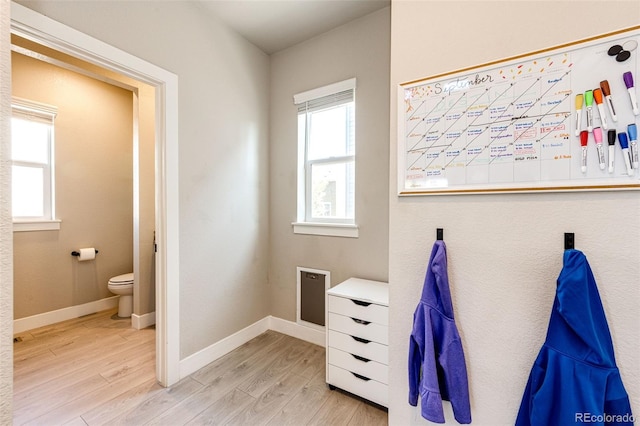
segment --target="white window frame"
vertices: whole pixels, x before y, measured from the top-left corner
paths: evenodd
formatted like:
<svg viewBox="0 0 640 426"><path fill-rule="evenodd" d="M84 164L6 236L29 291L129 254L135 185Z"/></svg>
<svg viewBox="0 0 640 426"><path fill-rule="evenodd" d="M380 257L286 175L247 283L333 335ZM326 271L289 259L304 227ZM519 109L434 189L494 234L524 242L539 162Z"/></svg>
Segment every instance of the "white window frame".
<svg viewBox="0 0 640 426"><path fill-rule="evenodd" d="M313 165L320 164L343 163L351 161L355 165L355 155L351 155L313 160L307 160L308 140L306 129L298 124L298 170L297 203L297 221L293 223L293 233L358 238L358 228L354 219L319 218L311 218L311 170ZM355 98L356 78L346 80L294 95L294 105L301 105L314 100L351 90ZM353 202L355 203L355 194Z"/></svg>
<svg viewBox="0 0 640 426"><path fill-rule="evenodd" d="M59 230L61 221L55 219L55 188L54 121L57 114L57 107L17 97L12 97L12 118L14 117L43 122L51 126L48 143L48 163L46 164L12 160L12 165L42 169L44 178L43 199L43 216L39 217L13 217L13 230L17 232L22 231L34 231Z"/></svg>

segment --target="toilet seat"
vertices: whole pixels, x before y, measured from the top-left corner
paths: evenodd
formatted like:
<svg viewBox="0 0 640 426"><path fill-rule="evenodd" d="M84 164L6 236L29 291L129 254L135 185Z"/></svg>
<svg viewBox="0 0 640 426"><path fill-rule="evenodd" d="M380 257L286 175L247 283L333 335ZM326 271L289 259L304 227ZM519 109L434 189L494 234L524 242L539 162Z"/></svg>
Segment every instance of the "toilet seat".
<svg viewBox="0 0 640 426"><path fill-rule="evenodd" d="M133 273L128 273L112 277L108 282L108 290L118 296L118 311L117 316L120 318L127 318L131 317L133 310L134 275Z"/></svg>
<svg viewBox="0 0 640 426"><path fill-rule="evenodd" d="M114 286L128 285L133 284L134 277L134 273L126 273L128 274L124 274L117 276L113 277L109 280L108 284Z"/></svg>

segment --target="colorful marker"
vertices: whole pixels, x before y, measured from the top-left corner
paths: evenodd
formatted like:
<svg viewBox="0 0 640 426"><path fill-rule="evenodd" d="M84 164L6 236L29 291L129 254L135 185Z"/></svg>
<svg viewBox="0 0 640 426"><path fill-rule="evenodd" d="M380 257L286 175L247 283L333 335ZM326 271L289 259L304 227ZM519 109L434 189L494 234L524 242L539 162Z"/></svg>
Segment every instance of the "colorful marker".
<svg viewBox="0 0 640 426"><path fill-rule="evenodd" d="M633 76L631 72L625 72L623 75L623 79L628 91L631 103L632 108L634 115L640 115L640 110L638 109L638 105L635 93L634 83Z"/></svg>
<svg viewBox="0 0 640 426"><path fill-rule="evenodd" d="M600 82L600 87L605 97L609 111L613 121L617 123L617 117L615 109L612 100L611 93L608 81L604 80Z"/></svg>
<svg viewBox="0 0 640 426"><path fill-rule="evenodd" d="M583 94L577 94L575 100L576 118L575 135L578 136L580 135L581 120L583 103Z"/></svg>
<svg viewBox="0 0 640 426"><path fill-rule="evenodd" d="M639 157L637 142L637 128L635 124L629 124L627 130L630 142L630 148L631 160L633 168L638 169L639 165L638 157Z"/></svg>
<svg viewBox="0 0 640 426"><path fill-rule="evenodd" d="M604 170L605 166L605 160L603 148L602 143L602 132L600 127L597 127L593 129L593 133L597 149L598 158L599 164L601 170Z"/></svg>
<svg viewBox="0 0 640 426"><path fill-rule="evenodd" d="M615 145L616 137L616 130L609 130L608 133L609 157L608 168L608 172L613 174L614 170Z"/></svg>
<svg viewBox="0 0 640 426"><path fill-rule="evenodd" d="M593 107L592 109L593 101L593 91L591 90L587 90L584 94L585 103L587 108L587 131L592 132L593 128Z"/></svg>
<svg viewBox="0 0 640 426"><path fill-rule="evenodd" d="M586 174L587 168L587 153L588 135L588 131L584 130L580 132L580 141L582 149L582 156L581 171Z"/></svg>
<svg viewBox="0 0 640 426"><path fill-rule="evenodd" d="M624 132L618 134L618 138L623 154L628 175L633 175L633 171L629 156L628 141L627 134Z"/></svg>
<svg viewBox="0 0 640 426"><path fill-rule="evenodd" d="M598 88L593 90L593 94L598 110L603 129L608 129L607 121L606 120L606 116L603 103L603 98L602 93L600 88Z"/></svg>

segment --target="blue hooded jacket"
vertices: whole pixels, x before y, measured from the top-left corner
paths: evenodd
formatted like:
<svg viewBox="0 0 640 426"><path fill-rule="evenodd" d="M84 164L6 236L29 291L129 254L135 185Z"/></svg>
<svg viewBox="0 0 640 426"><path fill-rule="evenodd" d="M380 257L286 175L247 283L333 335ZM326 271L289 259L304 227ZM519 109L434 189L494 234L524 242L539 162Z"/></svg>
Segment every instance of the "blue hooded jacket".
<svg viewBox="0 0 640 426"><path fill-rule="evenodd" d="M426 275L421 299L415 311L413 329L410 339L409 356L409 404L416 406L420 394L422 417L432 422L445 423L442 400L449 400L452 405L454 416L459 423L466 424L471 423L471 417L467 373L461 340L455 322L448 280L446 249L444 242L439 240L434 243Z"/></svg>
<svg viewBox="0 0 640 426"><path fill-rule="evenodd" d="M515 426L564 426L580 424L601 425L633 425L633 420L629 400L614 358L614 350L604 311L594 277L584 253L571 249L564 252L563 268L558 278L556 294L546 339L533 366L524 394Z"/></svg>

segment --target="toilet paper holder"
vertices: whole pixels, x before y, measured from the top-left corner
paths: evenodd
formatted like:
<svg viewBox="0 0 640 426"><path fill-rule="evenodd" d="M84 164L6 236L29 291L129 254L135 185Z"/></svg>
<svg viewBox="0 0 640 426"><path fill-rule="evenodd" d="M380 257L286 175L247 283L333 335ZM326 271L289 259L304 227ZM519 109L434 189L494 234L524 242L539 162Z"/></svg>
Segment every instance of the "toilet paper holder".
<svg viewBox="0 0 640 426"><path fill-rule="evenodd" d="M76 251L72 251L71 254L72 256L76 256L76 257L80 256L80 252ZM97 255L99 251L96 249L95 248L95 252Z"/></svg>

